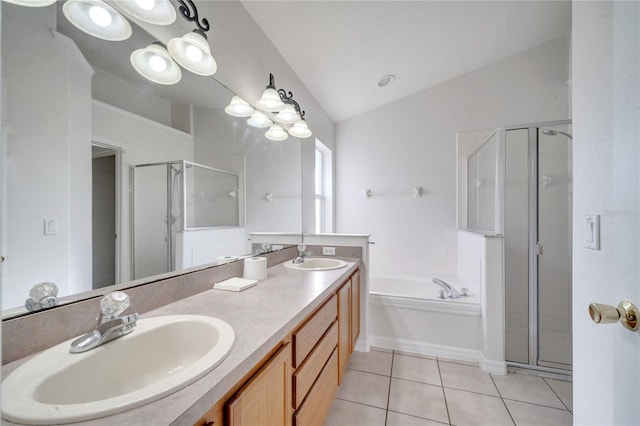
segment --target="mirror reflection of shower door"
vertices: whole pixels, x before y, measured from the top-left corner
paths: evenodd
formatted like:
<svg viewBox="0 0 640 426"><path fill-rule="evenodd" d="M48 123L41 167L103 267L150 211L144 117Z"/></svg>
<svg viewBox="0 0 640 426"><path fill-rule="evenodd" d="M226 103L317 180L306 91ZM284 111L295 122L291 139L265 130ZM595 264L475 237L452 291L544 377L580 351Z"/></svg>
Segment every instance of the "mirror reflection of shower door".
<svg viewBox="0 0 640 426"><path fill-rule="evenodd" d="M566 370L572 369L571 296L571 257L572 177L570 125L559 125L540 128L535 127L507 130L505 140L505 219L504 223L505 311L506 320L505 335L506 360L510 363Z"/></svg>
<svg viewBox="0 0 640 426"><path fill-rule="evenodd" d="M542 252L538 256L538 364L543 366L570 369L572 362L572 285L572 251L571 247L572 235L572 170L571 139L562 133L568 131L567 125L541 128L538 131L538 217L537 230Z"/></svg>

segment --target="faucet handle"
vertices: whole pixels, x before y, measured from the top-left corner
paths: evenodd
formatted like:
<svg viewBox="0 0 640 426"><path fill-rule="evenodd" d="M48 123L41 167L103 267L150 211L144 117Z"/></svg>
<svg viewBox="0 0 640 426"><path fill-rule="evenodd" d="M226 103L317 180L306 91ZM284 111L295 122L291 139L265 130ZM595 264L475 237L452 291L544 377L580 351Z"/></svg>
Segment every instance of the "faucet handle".
<svg viewBox="0 0 640 426"><path fill-rule="evenodd" d="M100 303L101 311L101 317L105 319L111 319L116 317L126 310L130 306L129 297L126 293L118 291L114 291L104 296Z"/></svg>

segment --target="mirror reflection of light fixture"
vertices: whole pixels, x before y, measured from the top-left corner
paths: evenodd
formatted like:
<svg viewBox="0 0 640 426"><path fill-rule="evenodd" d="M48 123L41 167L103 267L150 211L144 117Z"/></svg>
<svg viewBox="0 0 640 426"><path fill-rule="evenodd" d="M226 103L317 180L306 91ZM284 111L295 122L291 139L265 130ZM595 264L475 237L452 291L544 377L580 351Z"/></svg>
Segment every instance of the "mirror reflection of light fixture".
<svg viewBox="0 0 640 426"><path fill-rule="evenodd" d="M45 7L55 3L57 1L55 0L1 0L3 1L21 6L32 7Z"/></svg>
<svg viewBox="0 0 640 426"><path fill-rule="evenodd" d="M231 100L229 105L225 108L225 112L230 115L236 117L248 117L252 115L255 111L255 109L240 97L236 95L234 95Z"/></svg>
<svg viewBox="0 0 640 426"><path fill-rule="evenodd" d="M132 29L128 21L117 11L102 0L67 0L63 6L63 13L72 24L84 32L98 38L111 41L120 41L128 39L132 33Z"/></svg>
<svg viewBox="0 0 640 426"><path fill-rule="evenodd" d="M205 33L211 28L208 21L205 17L200 22L197 9L192 0L178 0L180 14L188 21L195 22L198 28L186 34L182 37L173 38L168 43L168 50L176 62L186 69L198 75L207 76L213 75L217 70L217 64L211 53L209 45Z"/></svg>
<svg viewBox="0 0 640 426"><path fill-rule="evenodd" d="M293 105L289 104L285 104L284 108L275 116L275 121L284 124L292 124L300 120L300 118Z"/></svg>
<svg viewBox="0 0 640 426"><path fill-rule="evenodd" d="M278 112L282 110L285 106L281 99L279 94L275 87L273 74L270 74L269 84L266 88L261 97L256 103L256 106L260 109L264 111L271 112Z"/></svg>
<svg viewBox="0 0 640 426"><path fill-rule="evenodd" d="M265 128L270 127L273 123L273 121L260 111L256 111L246 122L253 127L260 128Z"/></svg>
<svg viewBox="0 0 640 426"><path fill-rule="evenodd" d="M289 134L295 137L302 138L306 138L312 136L312 133L308 126L304 120L301 120L293 124L293 125L289 130Z"/></svg>
<svg viewBox="0 0 640 426"><path fill-rule="evenodd" d="M277 124L273 124L265 134L265 137L270 140L275 141L283 141L287 139L288 138L288 134L287 133L281 126Z"/></svg>
<svg viewBox="0 0 640 426"><path fill-rule="evenodd" d="M176 13L174 8L168 0L119 0L112 3L120 10L135 18L148 23L156 25L171 25L176 19Z"/></svg>
<svg viewBox="0 0 640 426"><path fill-rule="evenodd" d="M138 49L131 54L130 59L132 65L136 71L144 77L153 82L164 85L170 85L178 83L182 77L182 73L179 66L173 60L166 49L162 44L155 42L143 49Z"/></svg>

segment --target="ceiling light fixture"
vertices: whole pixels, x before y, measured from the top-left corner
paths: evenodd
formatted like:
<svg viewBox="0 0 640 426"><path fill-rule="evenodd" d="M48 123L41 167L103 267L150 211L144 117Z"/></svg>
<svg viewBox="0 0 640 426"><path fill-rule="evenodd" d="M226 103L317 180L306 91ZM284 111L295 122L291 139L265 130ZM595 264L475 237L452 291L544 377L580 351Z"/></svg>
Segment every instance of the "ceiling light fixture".
<svg viewBox="0 0 640 426"><path fill-rule="evenodd" d="M173 60L164 46L157 42L155 42L143 49L139 49L133 52L130 57L131 64L138 73L149 80L155 83L165 85L170 85L178 83L181 79L182 75L180 68Z"/></svg>
<svg viewBox="0 0 640 426"><path fill-rule="evenodd" d="M209 76L214 74L217 70L217 64L211 53L207 38L205 33L211 29L207 18L199 19L198 12L196 7L192 0L178 0L180 14L188 21L195 22L198 28L186 34L182 37L173 38L168 43L168 51L178 64L184 68L198 75Z"/></svg>
<svg viewBox="0 0 640 426"><path fill-rule="evenodd" d="M67 0L63 6L63 13L72 24L84 32L98 38L111 41L120 41L128 39L132 33L132 29L128 21L117 11L102 0Z"/></svg>
<svg viewBox="0 0 640 426"><path fill-rule="evenodd" d="M240 97L236 95L234 95L231 100L229 105L225 108L225 112L230 115L236 117L248 117L252 115L255 111L255 109Z"/></svg>
<svg viewBox="0 0 640 426"><path fill-rule="evenodd" d="M394 82L396 78L396 76L391 74L383 76L379 79L377 83L378 87L382 88L388 86Z"/></svg>
<svg viewBox="0 0 640 426"><path fill-rule="evenodd" d="M32 7L45 7L55 3L57 1L55 0L1 0L3 1L21 6Z"/></svg>
<svg viewBox="0 0 640 426"><path fill-rule="evenodd" d="M174 7L170 4L169 0L119 0L112 3L120 10L135 18L148 23L156 25L171 25L176 19L176 13Z"/></svg>

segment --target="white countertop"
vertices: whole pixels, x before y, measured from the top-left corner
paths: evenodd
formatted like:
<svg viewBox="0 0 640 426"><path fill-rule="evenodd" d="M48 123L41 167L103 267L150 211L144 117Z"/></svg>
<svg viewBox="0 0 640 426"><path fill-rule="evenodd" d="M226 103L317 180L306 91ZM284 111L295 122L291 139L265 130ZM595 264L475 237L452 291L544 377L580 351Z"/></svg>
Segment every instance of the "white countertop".
<svg viewBox="0 0 640 426"><path fill-rule="evenodd" d="M232 326L236 334L236 341L232 350L224 361L212 371L192 384L174 393L143 406L110 416L74 424L79 425L192 425L210 408L217 402L304 319L311 313L359 267L359 260L343 259L348 261L348 267L336 270L307 272L289 269L280 264L268 269L268 278L256 286L241 292L236 292L212 289L143 314L141 318L164 315L181 314L194 314L215 317L225 321ZM4 377L34 355L3 366L2 371ZM14 424L4 421L6 425Z"/></svg>

